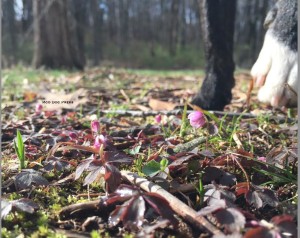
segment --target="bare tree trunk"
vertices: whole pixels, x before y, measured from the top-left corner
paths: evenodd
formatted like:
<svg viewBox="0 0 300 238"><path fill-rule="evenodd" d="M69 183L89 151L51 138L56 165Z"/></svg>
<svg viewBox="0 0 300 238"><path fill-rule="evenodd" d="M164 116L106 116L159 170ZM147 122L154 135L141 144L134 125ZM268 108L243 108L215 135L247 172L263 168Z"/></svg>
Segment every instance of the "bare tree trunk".
<svg viewBox="0 0 300 238"><path fill-rule="evenodd" d="M128 0L119 0L119 4L120 4L119 8L120 18L120 33L119 44L121 55L124 56L126 51L126 48L129 42L129 15L128 11L129 5Z"/></svg>
<svg viewBox="0 0 300 238"><path fill-rule="evenodd" d="M73 8L74 16L75 19L72 19L73 23L76 27L75 31L76 31L77 38L78 42L78 46L79 54L82 58L83 64L85 64L85 56L84 58L85 52L85 36L87 21L87 13L88 15L87 8L87 4L85 1L79 0L72 0L72 4Z"/></svg>
<svg viewBox="0 0 300 238"><path fill-rule="evenodd" d="M70 13L70 5L68 5L69 1L51 0L47 1L33 0L34 26L34 49L33 66L37 68L43 66L51 68L72 68L83 69L84 65L84 57L79 49L78 36L76 32L76 21ZM48 7L47 12L42 14L46 7Z"/></svg>
<svg viewBox="0 0 300 238"><path fill-rule="evenodd" d="M197 21L195 25L193 25L192 38L194 38L196 43L196 47L198 51L201 51L202 49L202 40L203 42L201 30L198 29L201 29L201 24L200 11L199 7L198 0L192 0L192 2L190 4L190 8L194 9L194 11ZM192 23L192 20L191 21Z"/></svg>
<svg viewBox="0 0 300 238"><path fill-rule="evenodd" d="M171 4L170 21L170 26L169 45L169 52L171 56L175 56L176 55L176 51L178 38L179 18L179 0L172 0Z"/></svg>
<svg viewBox="0 0 300 238"><path fill-rule="evenodd" d="M180 43L181 49L185 49L186 43L187 26L186 21L186 0L182 0L181 13L181 34Z"/></svg>
<svg viewBox="0 0 300 238"><path fill-rule="evenodd" d="M28 30L33 21L32 3L32 0L22 0L23 5L22 20L22 29L24 33Z"/></svg>
<svg viewBox="0 0 300 238"><path fill-rule="evenodd" d="M108 23L108 27L109 37L111 41L116 41L116 36L117 34L116 29L117 31L117 27L116 18L117 20L116 13L116 5L115 0L107 0L108 12L108 20L107 18Z"/></svg>
<svg viewBox="0 0 300 238"><path fill-rule="evenodd" d="M160 0L160 11L159 24L160 32L159 37L161 45L165 46L168 42L168 35L166 33L166 29L169 29L166 26L166 17L167 13L166 6L166 1L164 0Z"/></svg>
<svg viewBox="0 0 300 238"><path fill-rule="evenodd" d="M234 67L233 54L233 45L234 23L235 16L236 0L198 0L200 8L201 23L205 47L206 69L206 76L199 93L193 101L193 103L205 109L218 110L223 110L224 106L230 102L232 97L231 90L234 85L234 79L233 75L235 66Z"/></svg>
<svg viewBox="0 0 300 238"><path fill-rule="evenodd" d="M92 0L90 7L91 7L91 13L93 20L93 64L94 66L98 65L102 56L102 46L103 42L102 38L103 18L103 13L101 9L99 9L99 4L98 0Z"/></svg>
<svg viewBox="0 0 300 238"><path fill-rule="evenodd" d="M6 42L8 46L4 51L5 57L7 61L8 66L10 66L16 63L17 42L17 36L15 16L15 12L14 7L15 1L13 0L7 0L3 2L3 17L5 20L3 26L6 32L5 37L10 40Z"/></svg>

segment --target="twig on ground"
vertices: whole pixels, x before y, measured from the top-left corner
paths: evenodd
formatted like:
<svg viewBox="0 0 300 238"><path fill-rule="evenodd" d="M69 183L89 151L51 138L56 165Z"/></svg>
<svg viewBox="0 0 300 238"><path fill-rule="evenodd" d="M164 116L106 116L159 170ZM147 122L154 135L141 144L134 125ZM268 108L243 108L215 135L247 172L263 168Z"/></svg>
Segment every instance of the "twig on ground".
<svg viewBox="0 0 300 238"><path fill-rule="evenodd" d="M169 204L174 211L183 218L191 223L196 226L203 229L203 228L207 231L215 235L222 235L223 233L213 225L206 220L203 216L199 216L195 210L194 210L161 187L151 182L146 179L139 176L138 175L128 171L121 171L122 176L131 183L138 186L144 190L148 192L152 192L157 194L165 198L169 203Z"/></svg>
<svg viewBox="0 0 300 238"><path fill-rule="evenodd" d="M183 144L179 144L176 146L175 146L173 150L175 153L186 152L190 151L197 147L199 145L207 141L208 139L208 137L199 137L201 138L197 138L192 140L188 142Z"/></svg>
<svg viewBox="0 0 300 238"><path fill-rule="evenodd" d="M119 116L124 116L141 117L154 116L159 114L168 116L175 115L182 115L183 111L182 109L176 109L174 110L154 111L146 111L126 110L102 110L101 109L100 114L116 114ZM208 112L213 114L216 116L236 117L247 118L257 118L257 115L256 115L249 113L228 112L218 111L208 111ZM296 120L294 119L283 116L275 116L266 113L265 116L270 116L270 119L273 119L278 121L281 123L286 121L287 122L293 122ZM187 113L188 114L192 112L191 110L188 110Z"/></svg>
<svg viewBox="0 0 300 238"><path fill-rule="evenodd" d="M145 126L133 127L126 130L112 131L112 134L111 132L110 136L117 137L125 137L131 134L135 136L141 131L143 130L143 132L147 135L151 135L155 134L155 130L158 130L158 127L151 125L147 125Z"/></svg>
<svg viewBox="0 0 300 238"><path fill-rule="evenodd" d="M100 215L107 215L107 217L112 210L113 210L114 206L108 205L110 206L102 205L101 206L100 199L96 199L98 200L85 202L70 205L62 208L62 209L59 214L60 219L63 220L75 218L85 218L88 216L96 215L100 213L102 214Z"/></svg>
<svg viewBox="0 0 300 238"><path fill-rule="evenodd" d="M98 198L96 201L92 201L75 204L70 205L62 208L62 209L59 214L60 218L63 220L76 217L82 214L83 213L89 214L89 211L95 211L99 209L99 206L100 202Z"/></svg>
<svg viewBox="0 0 300 238"><path fill-rule="evenodd" d="M64 237L81 238L87 238L91 237L89 232L76 231L66 230L67 229L54 228L54 229L57 234L61 234L65 236Z"/></svg>

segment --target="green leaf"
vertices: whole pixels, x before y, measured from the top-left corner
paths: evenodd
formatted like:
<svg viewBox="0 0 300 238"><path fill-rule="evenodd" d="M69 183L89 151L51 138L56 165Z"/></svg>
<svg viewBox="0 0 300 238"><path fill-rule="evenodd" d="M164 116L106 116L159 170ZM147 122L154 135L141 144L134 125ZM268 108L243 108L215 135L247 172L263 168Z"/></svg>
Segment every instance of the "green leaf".
<svg viewBox="0 0 300 238"><path fill-rule="evenodd" d="M17 154L18 158L20 162L20 169L24 169L25 167L25 148L22 136L19 130L17 130L17 136L15 140L14 139L14 144L15 150Z"/></svg>
<svg viewBox="0 0 300 238"><path fill-rule="evenodd" d="M139 153L141 148L141 145L137 145L139 146L136 146L128 151L129 154L131 155L135 155Z"/></svg>
<svg viewBox="0 0 300 238"><path fill-rule="evenodd" d="M161 164L155 161L156 160L152 160L149 162L144 166L143 165L142 172L146 175L152 177L156 175L159 171L160 173L161 168Z"/></svg>
<svg viewBox="0 0 300 238"><path fill-rule="evenodd" d="M165 169L168 165L168 160L164 158L164 160L163 158L160 162L160 170L162 171L166 170Z"/></svg>
<svg viewBox="0 0 300 238"><path fill-rule="evenodd" d="M15 152L17 153L18 160L21 156L21 154L19 152L18 147L16 143L16 140L13 141L14 143Z"/></svg>

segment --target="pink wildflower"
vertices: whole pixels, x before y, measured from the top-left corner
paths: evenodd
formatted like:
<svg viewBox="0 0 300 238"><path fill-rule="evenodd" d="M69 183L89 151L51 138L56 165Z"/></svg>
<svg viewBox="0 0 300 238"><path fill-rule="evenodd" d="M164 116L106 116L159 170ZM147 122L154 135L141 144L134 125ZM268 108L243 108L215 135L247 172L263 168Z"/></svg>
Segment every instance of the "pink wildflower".
<svg viewBox="0 0 300 238"><path fill-rule="evenodd" d="M203 127L206 122L206 121L205 117L203 113L199 111L195 111L191 113L188 116L188 118L190 121L191 126L197 129L201 127Z"/></svg>
<svg viewBox="0 0 300 238"><path fill-rule="evenodd" d="M100 148L102 144L104 148L106 147L107 143L107 138L106 140L105 136L101 135L97 135L99 136L96 136L94 144L94 146L96 149L100 149Z"/></svg>
<svg viewBox="0 0 300 238"><path fill-rule="evenodd" d="M100 130L100 122L98 120L95 120L91 121L91 126L92 132L98 133Z"/></svg>
<svg viewBox="0 0 300 238"><path fill-rule="evenodd" d="M161 114L159 114L155 116L155 119L156 123L160 123L162 119L162 118Z"/></svg>
<svg viewBox="0 0 300 238"><path fill-rule="evenodd" d="M266 157L258 157L257 160L262 162L266 162Z"/></svg>
<svg viewBox="0 0 300 238"><path fill-rule="evenodd" d="M78 136L77 135L75 132L70 132L69 135L69 137L73 140L77 139Z"/></svg>
<svg viewBox="0 0 300 238"><path fill-rule="evenodd" d="M43 107L42 104L38 104L40 103L36 104L35 111L36 115L40 115L42 111Z"/></svg>
<svg viewBox="0 0 300 238"><path fill-rule="evenodd" d="M61 118L61 124L65 124L67 121L67 116L65 115L64 114Z"/></svg>

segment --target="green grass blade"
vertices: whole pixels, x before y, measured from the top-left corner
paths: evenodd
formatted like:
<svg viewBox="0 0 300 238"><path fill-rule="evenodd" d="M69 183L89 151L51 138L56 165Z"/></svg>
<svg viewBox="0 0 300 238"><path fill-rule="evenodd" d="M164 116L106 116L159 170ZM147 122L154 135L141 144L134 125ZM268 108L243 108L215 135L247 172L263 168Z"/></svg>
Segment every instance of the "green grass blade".
<svg viewBox="0 0 300 238"><path fill-rule="evenodd" d="M17 141L16 143L14 139L14 145L18 158L20 162L20 169L24 169L25 167L25 149L23 139L21 134L19 130L17 130L17 136L16 141Z"/></svg>
<svg viewBox="0 0 300 238"><path fill-rule="evenodd" d="M182 122L180 130L180 137L184 137L185 133L186 135L187 120L187 103L185 103L183 112L182 117Z"/></svg>

